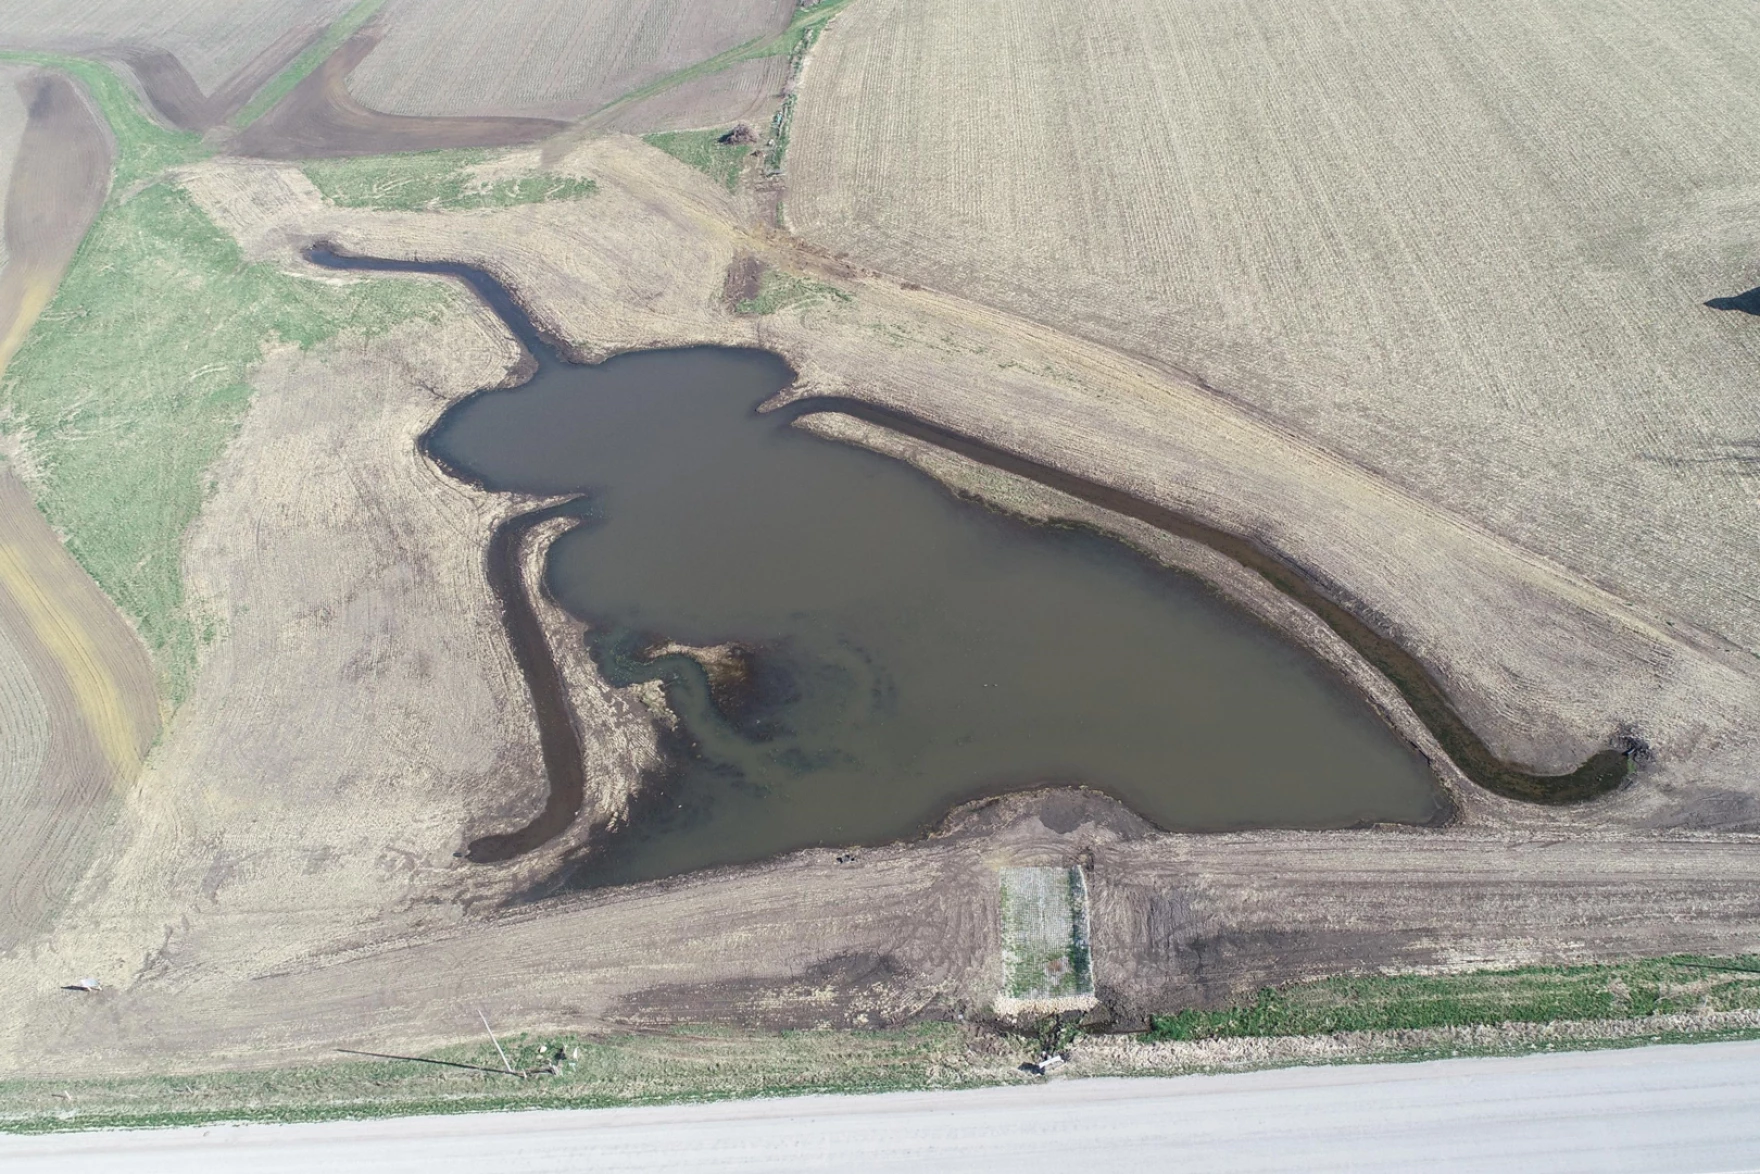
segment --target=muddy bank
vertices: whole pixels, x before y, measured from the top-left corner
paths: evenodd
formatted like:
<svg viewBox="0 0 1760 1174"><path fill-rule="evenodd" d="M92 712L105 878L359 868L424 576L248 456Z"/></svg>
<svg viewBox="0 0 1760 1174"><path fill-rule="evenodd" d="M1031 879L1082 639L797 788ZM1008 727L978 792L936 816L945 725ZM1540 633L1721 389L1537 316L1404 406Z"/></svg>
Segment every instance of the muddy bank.
<svg viewBox="0 0 1760 1174"><path fill-rule="evenodd" d="M814 396L793 401L784 409L791 419L817 412L838 412L908 435L983 465L1009 473L1152 526L1168 534L1202 544L1256 572L1279 591L1319 617L1390 680L1468 779L1496 794L1517 800L1556 805L1579 802L1611 792L1626 780L1634 757L1646 750L1640 738L1610 732L1610 747L1589 758L1574 771L1558 775L1535 775L1497 758L1454 708L1433 676L1416 657L1378 630L1296 565L1248 538L1213 527L1197 519L893 410L848 397Z"/></svg>
<svg viewBox="0 0 1760 1174"><path fill-rule="evenodd" d="M1440 810L1434 782L1420 760L1328 673L1188 580L1098 537L1026 525L950 498L904 465L816 440L754 407L796 381L794 371L768 352L703 348L638 352L585 368L561 363L503 289L458 265L442 269L472 282L541 361L533 380L516 390L485 391L447 411L423 445L444 469L487 490L546 496L587 493L592 524L556 539L544 589L589 626L587 644L601 675L615 687L662 687L689 751L644 810L577 878L584 883L617 883L749 860L817 842L878 842L931 825L951 803L1053 779L1081 779L1113 792L1163 826L1205 830L1245 826L1341 827L1376 821L1429 822ZM537 826L560 832L573 794L574 771ZM497 543L495 576L508 576L515 549ZM730 655L739 663L737 689L722 670Z"/></svg>
<svg viewBox="0 0 1760 1174"><path fill-rule="evenodd" d="M269 159L291 159L366 155L451 148L495 147L535 142L565 128L568 124L550 119L509 117L432 117L392 115L370 109L354 99L347 89L347 76L376 46L384 31L370 22L341 46L276 105L242 132L230 146L235 153Z"/></svg>
<svg viewBox="0 0 1760 1174"><path fill-rule="evenodd" d="M522 573L527 536L552 520L571 517L572 502L527 511L498 525L492 534L485 561L488 582L500 606L508 642L532 699L548 793L543 811L527 825L512 832L481 837L468 844L467 857L475 863L493 863L518 857L564 833L580 812L585 790L585 773L581 741L568 700L568 690L544 628L535 611Z"/></svg>
<svg viewBox="0 0 1760 1174"><path fill-rule="evenodd" d="M1563 803L1591 797L1617 786L1626 776L1628 746L1604 751L1571 774L1554 777L1530 775L1496 759L1458 715L1421 664L1394 641L1383 636L1285 560L1250 541L1181 515L896 412L842 397L813 397L793 402L779 414L779 424L818 412L842 412L1146 523L1166 533L1203 544L1259 574L1284 595L1314 613L1393 682L1438 740L1476 781L1501 794L1540 802ZM475 842L469 855L476 860L504 860L544 842L566 828L580 809L579 738L566 724L566 707L538 701L540 710L555 708L545 746L546 764L556 755L576 757L552 773L552 791L544 812L524 830ZM490 555L499 597L515 602L506 608L510 639L525 643L518 655L535 695L560 687L553 660L524 602L533 585L518 583L519 535L527 532L520 519L499 535ZM479 271L464 265L368 262L326 254L314 258L341 266L444 273L464 279L498 312L527 347L540 354L549 350L533 325L504 288ZM424 446L457 476L462 472L485 488L512 488L489 485L434 452L430 437ZM558 516L553 508L530 516L533 523ZM1275 815L1258 817L1255 822L1279 823ZM543 487L542 492L565 492L559 484Z"/></svg>

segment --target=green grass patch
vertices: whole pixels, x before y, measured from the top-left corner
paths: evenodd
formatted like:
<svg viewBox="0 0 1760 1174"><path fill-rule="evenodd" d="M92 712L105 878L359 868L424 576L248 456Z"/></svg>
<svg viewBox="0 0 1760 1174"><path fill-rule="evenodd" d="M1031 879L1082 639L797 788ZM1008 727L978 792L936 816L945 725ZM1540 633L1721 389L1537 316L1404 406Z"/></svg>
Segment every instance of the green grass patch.
<svg viewBox="0 0 1760 1174"><path fill-rule="evenodd" d="M474 209L587 198L597 190L592 179L544 173L497 179L483 179L476 170L494 157L485 150L444 150L403 154L316 161L305 164L302 169L328 201L339 206L388 210L421 211Z"/></svg>
<svg viewBox="0 0 1760 1174"><path fill-rule="evenodd" d="M1219 1011L1188 1010L1155 1018L1148 1038L1166 1040L1315 1035L1349 1031L1401 1030L1565 1021L1632 1019L1677 1012L1760 1009L1760 958L1675 957L1626 963L1570 967L1531 967L1441 976L1338 977L1261 991L1251 1003Z"/></svg>
<svg viewBox="0 0 1760 1174"><path fill-rule="evenodd" d="M208 623L187 609L180 571L181 541L210 487L209 470L234 433L250 397L248 371L273 341L310 348L346 330L373 335L415 315L436 318L453 294L432 283L377 281L339 287L290 277L270 265L247 263L233 240L217 228L163 172L205 154L197 136L167 131L144 116L132 92L111 70L89 61L30 57L75 75L88 87L114 131L118 152L112 195L82 242L58 290L0 379L0 422L24 444L39 479L32 485L38 504L78 560L143 634L174 704L185 696Z"/></svg>
<svg viewBox="0 0 1760 1174"><path fill-rule="evenodd" d="M890 1030L762 1032L702 1028L595 1040L563 1035L502 1040L516 1070L555 1068L527 1077L399 1060L356 1060L292 1069L114 1080L0 1082L0 1131L26 1133L92 1128L191 1125L223 1120L294 1121L534 1108L601 1107L769 1096L967 1087L1008 1081L1024 1052L1018 1041L1000 1040L946 1023ZM437 1050L430 1057L498 1070L501 1059L486 1040L481 1045Z"/></svg>
<svg viewBox="0 0 1760 1174"><path fill-rule="evenodd" d="M1086 884L1079 868L1014 867L999 869L999 898L1005 997L1021 999L1053 999L1092 994Z"/></svg>
<svg viewBox="0 0 1760 1174"><path fill-rule="evenodd" d="M108 67L93 61L51 54L19 52L0 52L0 60L24 61L61 71L77 79L97 104L116 141L117 152L112 187L115 193L124 194L169 168L195 161L211 154L198 133L166 130L144 113L133 89Z"/></svg>
<svg viewBox="0 0 1760 1174"><path fill-rule="evenodd" d="M99 215L51 303L0 381L0 406L9 430L21 434L40 479L33 487L40 507L82 565L136 625L152 651L174 704L186 695L206 626L186 608L180 566L181 541L210 488L208 471L233 436L250 398L249 370L272 341L309 348L347 330L373 335L415 315L436 318L450 295L433 283L378 281L340 287L290 277L268 264L247 264L234 241L215 227L178 187L157 182Z"/></svg>
<svg viewBox="0 0 1760 1174"><path fill-rule="evenodd" d="M720 139L725 130L704 130L656 133L644 136L644 141L707 175L731 191L736 189L742 168L751 148L745 144L722 143Z"/></svg>
<svg viewBox="0 0 1760 1174"><path fill-rule="evenodd" d="M309 46L255 94L233 119L234 125L241 129L248 126L275 105L320 65L381 8L385 0L361 0L356 5L330 25L323 37Z"/></svg>
<svg viewBox="0 0 1760 1174"><path fill-rule="evenodd" d="M739 301L735 307L737 313L762 316L773 314L786 309L799 308L831 302L851 302L853 295L833 285L767 268L760 278L756 296Z"/></svg>

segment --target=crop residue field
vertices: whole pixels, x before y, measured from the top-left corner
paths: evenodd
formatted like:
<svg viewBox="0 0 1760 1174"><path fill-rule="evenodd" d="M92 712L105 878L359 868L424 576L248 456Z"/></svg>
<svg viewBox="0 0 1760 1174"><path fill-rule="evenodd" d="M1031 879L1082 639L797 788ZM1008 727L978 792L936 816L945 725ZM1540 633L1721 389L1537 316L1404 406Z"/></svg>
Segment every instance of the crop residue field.
<svg viewBox="0 0 1760 1174"><path fill-rule="evenodd" d="M1750 447L1760 431L1760 330L1751 319L1702 307L1760 281L1760 125L1747 113L1760 11L1736 0L1635 3L1595 0L1545 5L1333 0L1284 7L1126 0L1105 13L1073 0L862 0L823 38L804 80L790 158L790 221L816 244L916 282L977 298L1172 365L1447 509L1660 613L1760 651L1750 560L1734 556L1760 527L1760 492Z"/></svg>

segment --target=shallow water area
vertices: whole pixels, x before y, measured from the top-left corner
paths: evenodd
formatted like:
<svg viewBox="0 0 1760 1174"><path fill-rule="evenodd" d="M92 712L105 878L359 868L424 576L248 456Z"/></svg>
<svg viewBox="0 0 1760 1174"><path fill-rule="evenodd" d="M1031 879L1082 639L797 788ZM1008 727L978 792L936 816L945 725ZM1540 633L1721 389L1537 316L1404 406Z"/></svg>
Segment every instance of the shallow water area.
<svg viewBox="0 0 1760 1174"><path fill-rule="evenodd" d="M1422 822L1437 814L1440 799L1424 761L1328 668L1186 578L1100 535L1030 524L958 498L928 477L889 458L815 437L756 407L792 380L790 367L770 352L707 347L631 353L592 367L561 363L495 289L476 283L540 357L537 373L518 389L481 392L448 410L428 438L428 450L452 470L492 490L581 495L582 523L552 544L545 582L554 599L588 623L593 659L615 684L658 677L681 721L682 753L639 819L581 868L581 883L621 883L759 859L803 846L875 843L911 834L973 797L1052 782L1103 788L1162 828L1339 827L1374 820ZM695 659L651 652L667 645L738 646L740 672L711 683Z"/></svg>

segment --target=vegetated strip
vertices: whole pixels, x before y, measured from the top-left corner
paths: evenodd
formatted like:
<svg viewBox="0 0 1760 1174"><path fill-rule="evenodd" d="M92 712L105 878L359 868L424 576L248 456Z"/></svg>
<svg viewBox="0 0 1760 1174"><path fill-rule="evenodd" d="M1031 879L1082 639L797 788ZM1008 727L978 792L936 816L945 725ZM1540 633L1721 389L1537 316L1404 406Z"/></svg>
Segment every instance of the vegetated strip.
<svg viewBox="0 0 1760 1174"><path fill-rule="evenodd" d="M169 51L144 47L127 47L117 53L134 74L148 100L164 119L180 130L203 132L231 119L264 84L281 74L291 61L325 35L326 29L322 22L294 25L205 96L182 62Z"/></svg>
<svg viewBox="0 0 1760 1174"><path fill-rule="evenodd" d="M165 172L210 153L198 134L169 131L146 115L134 89L103 64L44 54L0 54L0 58L30 61L70 73L99 104L115 144L114 177L103 205L41 317L8 365L0 390L8 425L36 462L33 497L70 552L135 626L154 656L165 697L175 706L188 692L200 645L215 633L210 619L185 598L178 553L181 536L201 506L209 469L232 436L251 395L248 374L271 337L309 349L345 330L371 334L420 315L440 314L447 291L413 288L318 289L265 263L251 264Z"/></svg>
<svg viewBox="0 0 1760 1174"><path fill-rule="evenodd" d="M1573 771L1558 776L1528 773L1496 757L1450 703L1440 685L1419 659L1330 595L1291 561L1250 539L1202 522L1192 516L930 423L903 412L847 397L811 396L786 405L790 420L816 412L842 413L920 440L991 468L1010 473L1212 549L1254 571L1284 595L1315 614L1394 684L1462 773L1477 784L1500 796L1547 805L1562 805L1587 800L1617 789L1629 774L1631 756L1642 746L1609 747L1592 755Z"/></svg>
<svg viewBox="0 0 1760 1174"><path fill-rule="evenodd" d="M325 32L273 78L239 111L234 121L240 129L248 126L293 90L310 74L317 69L383 5L384 0L360 0L357 4L333 23Z"/></svg>
<svg viewBox="0 0 1760 1174"><path fill-rule="evenodd" d="M203 1124L221 1121L316 1121L528 1108L597 1107L791 1095L964 1088L1028 1082L1017 1065L1041 1053L1029 1035L1000 1033L980 1025L927 1022L901 1027L774 1032L722 1026L609 1036L551 1033L504 1038L505 1060L482 1041L441 1048L424 1057L375 1055L340 1064L110 1079L27 1079L0 1081L0 1132L18 1133ZM1380 976L1324 979L1264 992L1246 1007L1156 1017L1144 1041L1336 1038L1335 1032L1401 1032L1389 1042L1329 1054L1322 1062L1378 1062L1756 1038L1752 1019L1718 1023L1715 1014L1760 1009L1760 958L1679 956L1602 965L1539 967L1433 976ZM1196 1058L1182 1068L1143 1066L1144 1076L1263 1067L1266 1061ZM1747 973L1749 979L1705 985L1694 977L1707 971ZM1569 1023L1575 1030L1560 1034L1520 1030L1524 1024ZM1121 1064L1106 1065L1106 1075L1131 1074L1129 1053ZM1683 1025L1680 1017L1708 1008L1714 1014ZM533 1077L507 1080L508 1067ZM1281 1063L1313 1063L1296 1053ZM1076 1069L1082 1068L1082 1043L1076 1041Z"/></svg>
<svg viewBox="0 0 1760 1174"><path fill-rule="evenodd" d="M780 56L794 56L805 42L816 36L826 23L853 0L816 0L818 2L798 7L786 28L775 36L755 38L704 60L670 73L620 96L588 115L589 119L597 118L614 109L652 97L665 91L745 61Z"/></svg>
<svg viewBox="0 0 1760 1174"><path fill-rule="evenodd" d="M1339 976L1262 989L1252 1001L1217 1010L1190 1009L1153 1017L1148 1039L1173 1041L1304 1036L1363 1031L1403 1031L1576 1021L1625 1020L1672 1014L1760 1010L1760 958L1680 955L1603 964L1532 966L1441 975L1387 975Z"/></svg>

